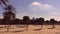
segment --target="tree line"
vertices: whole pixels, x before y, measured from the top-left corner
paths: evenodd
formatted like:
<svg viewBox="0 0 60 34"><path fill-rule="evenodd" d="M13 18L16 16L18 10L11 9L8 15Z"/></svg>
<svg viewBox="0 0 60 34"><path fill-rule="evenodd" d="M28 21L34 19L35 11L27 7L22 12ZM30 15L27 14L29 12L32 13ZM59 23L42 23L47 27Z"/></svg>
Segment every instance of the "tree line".
<svg viewBox="0 0 60 34"><path fill-rule="evenodd" d="M29 16L24 16L23 19L17 19L17 18L13 20L8 21L6 18L6 20L2 19L0 19L0 23L1 25L5 24L9 25L7 24L13 24L11 25L18 24L27 24L36 25L40 25L44 24L45 25L49 25L58 24L59 26L60 22L60 21L58 21L54 19L53 18L49 20L45 20L45 19L41 17L42 18L38 18L34 19L36 18L30 19Z"/></svg>

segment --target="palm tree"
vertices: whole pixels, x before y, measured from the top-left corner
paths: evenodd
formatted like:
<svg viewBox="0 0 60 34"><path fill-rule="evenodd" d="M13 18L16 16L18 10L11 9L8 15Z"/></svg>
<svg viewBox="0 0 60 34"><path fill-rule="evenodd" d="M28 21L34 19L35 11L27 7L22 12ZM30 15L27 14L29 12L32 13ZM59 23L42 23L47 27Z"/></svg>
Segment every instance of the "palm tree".
<svg viewBox="0 0 60 34"><path fill-rule="evenodd" d="M5 3L9 1L7 0L0 0L0 5L5 4L3 5L8 5Z"/></svg>
<svg viewBox="0 0 60 34"><path fill-rule="evenodd" d="M9 5L4 9L9 11L5 11L3 15L4 15L4 20L5 18L7 22L8 20L8 24L11 26L12 19L13 20L15 20L15 13L13 12L14 8L10 5ZM7 20L7 18L8 18L8 19ZM8 30L7 29L7 31L8 31Z"/></svg>
<svg viewBox="0 0 60 34"><path fill-rule="evenodd" d="M30 20L29 16L24 16L23 19L23 23L26 24L26 30L28 30L28 24Z"/></svg>
<svg viewBox="0 0 60 34"><path fill-rule="evenodd" d="M50 23L52 23L53 27L54 28L55 28L54 23L55 25L55 19L50 19Z"/></svg>

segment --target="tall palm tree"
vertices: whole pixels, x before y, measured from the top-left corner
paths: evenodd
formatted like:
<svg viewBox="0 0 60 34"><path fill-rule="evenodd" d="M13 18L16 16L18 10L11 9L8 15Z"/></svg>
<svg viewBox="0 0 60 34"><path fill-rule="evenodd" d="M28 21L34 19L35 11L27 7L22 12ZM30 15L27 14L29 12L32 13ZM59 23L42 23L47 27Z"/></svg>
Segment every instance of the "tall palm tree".
<svg viewBox="0 0 60 34"><path fill-rule="evenodd" d="M30 20L29 16L24 16L23 19L23 21L26 25L26 30L28 30L28 24Z"/></svg>
<svg viewBox="0 0 60 34"><path fill-rule="evenodd" d="M2 7L2 3L5 7L7 4L6 2L8 2L8 0L0 0L0 4ZM7 30L8 32L8 29Z"/></svg>
<svg viewBox="0 0 60 34"><path fill-rule="evenodd" d="M55 28L54 23L55 25L55 19L50 19L50 23L54 26L52 27Z"/></svg>
<svg viewBox="0 0 60 34"><path fill-rule="evenodd" d="M7 19L5 20L9 22L7 23L11 26L12 19L13 20L15 20L15 14L13 10L14 10L13 6L9 5L7 5L6 9L5 7L5 12L3 13L4 19ZM8 29L7 30L8 32Z"/></svg>

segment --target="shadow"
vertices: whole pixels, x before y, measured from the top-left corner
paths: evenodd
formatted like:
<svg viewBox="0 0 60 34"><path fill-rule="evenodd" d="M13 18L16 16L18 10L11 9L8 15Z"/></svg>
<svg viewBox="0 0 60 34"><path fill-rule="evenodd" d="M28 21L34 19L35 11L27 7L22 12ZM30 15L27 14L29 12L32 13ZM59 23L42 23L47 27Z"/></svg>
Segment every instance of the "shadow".
<svg viewBox="0 0 60 34"><path fill-rule="evenodd" d="M50 29L54 29L55 27L51 28L47 28Z"/></svg>
<svg viewBox="0 0 60 34"><path fill-rule="evenodd" d="M11 29L15 29L13 28L8 28Z"/></svg>
<svg viewBox="0 0 60 34"><path fill-rule="evenodd" d="M34 26L41 26L43 24L31 24ZM36 21L36 23L37 23L37 22Z"/></svg>
<svg viewBox="0 0 60 34"><path fill-rule="evenodd" d="M14 33L26 31L27 30L21 30L17 31L10 31Z"/></svg>
<svg viewBox="0 0 60 34"><path fill-rule="evenodd" d="M43 29L34 29L34 31L38 31Z"/></svg>
<svg viewBox="0 0 60 34"><path fill-rule="evenodd" d="M17 27L25 28L25 26L19 26Z"/></svg>
<svg viewBox="0 0 60 34"><path fill-rule="evenodd" d="M8 31L0 31L0 33L6 33Z"/></svg>
<svg viewBox="0 0 60 34"><path fill-rule="evenodd" d="M5 27L0 27L0 28L4 28Z"/></svg>
<svg viewBox="0 0 60 34"><path fill-rule="evenodd" d="M53 28L47 28L50 29L55 29Z"/></svg>
<svg viewBox="0 0 60 34"><path fill-rule="evenodd" d="M9 32L16 33L25 31L27 30L22 30L18 31L0 31L0 33L4 33Z"/></svg>

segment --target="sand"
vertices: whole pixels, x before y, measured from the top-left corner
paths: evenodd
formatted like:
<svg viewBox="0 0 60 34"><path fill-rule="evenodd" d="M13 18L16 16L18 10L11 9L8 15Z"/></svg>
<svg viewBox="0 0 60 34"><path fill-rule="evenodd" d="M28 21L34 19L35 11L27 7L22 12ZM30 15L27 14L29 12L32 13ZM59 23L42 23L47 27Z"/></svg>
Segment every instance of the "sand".
<svg viewBox="0 0 60 34"><path fill-rule="evenodd" d="M0 25L0 34L60 34L60 25L55 25L56 28L53 29L51 29L52 27L51 25L43 25L43 29L39 30L41 28L40 25L29 25L28 30L26 30L26 28L24 27L24 25L19 25L18 27L17 25L12 25L11 27L9 27L9 31L7 31L7 28L5 28L5 25ZM23 26L23 27L22 27Z"/></svg>

